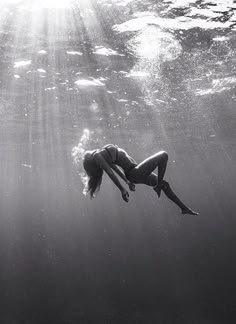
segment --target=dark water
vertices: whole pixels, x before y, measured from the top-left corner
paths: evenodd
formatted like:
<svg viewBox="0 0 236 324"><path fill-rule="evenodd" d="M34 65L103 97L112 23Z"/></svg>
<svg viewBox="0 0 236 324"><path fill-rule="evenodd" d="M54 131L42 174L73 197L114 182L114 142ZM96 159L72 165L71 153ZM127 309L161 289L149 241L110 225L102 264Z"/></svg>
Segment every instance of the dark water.
<svg viewBox="0 0 236 324"><path fill-rule="evenodd" d="M0 324L21 324L128 323L169 323L180 324L236 323L236 274L235 165L236 158L235 141L236 134L235 17L235 1L121 1L102 0L98 1L15 1L1 1L0 22L0 153L0 261ZM98 198L92 201L82 195L83 187L80 178L80 166L75 166L71 153L77 143L79 150L98 147L110 142L124 147L138 162L162 148L169 152L169 163L166 177L181 198L201 215L197 217L181 216L177 207L163 196L159 201L149 187L139 186L127 205L123 202L116 187L105 176Z"/></svg>

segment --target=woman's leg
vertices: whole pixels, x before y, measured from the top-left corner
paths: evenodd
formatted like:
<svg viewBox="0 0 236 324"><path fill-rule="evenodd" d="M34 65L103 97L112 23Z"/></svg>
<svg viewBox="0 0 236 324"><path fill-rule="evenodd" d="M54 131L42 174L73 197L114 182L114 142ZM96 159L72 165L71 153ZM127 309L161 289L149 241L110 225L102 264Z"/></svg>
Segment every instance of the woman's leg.
<svg viewBox="0 0 236 324"><path fill-rule="evenodd" d="M164 151L161 151L157 153L146 159L135 167L131 172L130 175L131 178L134 178L135 181L144 180L157 168L158 168L158 175L157 182L154 189L157 193L160 198L162 181L164 177L167 165L168 158L168 154Z"/></svg>
<svg viewBox="0 0 236 324"><path fill-rule="evenodd" d="M162 180L161 190L163 191L168 198L169 199L175 203L181 210L182 214L186 214L197 215L199 214L193 211L184 204L177 196L171 188L168 182L164 180ZM138 182L138 183L142 183L155 188L158 182L158 178L156 174L155 173L151 173L150 175L145 178L147 179L142 179L142 182Z"/></svg>
<svg viewBox="0 0 236 324"><path fill-rule="evenodd" d="M162 189L166 196L176 204L179 206L182 212L182 214L186 214L197 215L199 214L193 211L184 204L176 195L171 188L168 182L164 180L162 182Z"/></svg>
<svg viewBox="0 0 236 324"><path fill-rule="evenodd" d="M189 214L196 215L199 213L196 213L186 206L176 195L171 188L168 182L165 181L164 178L165 173L168 159L168 155L165 151L161 151L157 153L146 159L135 167L135 168L130 171L129 178L130 181L136 183L145 184L149 186L151 185L160 198L161 190L162 190L168 198L172 201L178 206L179 206L183 214ZM158 176L152 172L158 167Z"/></svg>

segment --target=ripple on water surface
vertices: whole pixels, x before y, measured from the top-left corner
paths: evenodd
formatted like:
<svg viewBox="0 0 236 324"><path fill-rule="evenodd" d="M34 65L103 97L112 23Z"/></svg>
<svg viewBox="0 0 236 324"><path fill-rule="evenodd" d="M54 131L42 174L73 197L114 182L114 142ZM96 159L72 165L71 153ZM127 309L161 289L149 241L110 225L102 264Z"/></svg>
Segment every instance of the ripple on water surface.
<svg viewBox="0 0 236 324"><path fill-rule="evenodd" d="M106 85L98 79L94 79L90 80L86 79L81 79L76 81L75 80L75 84L79 87L83 88L90 87L102 87Z"/></svg>
<svg viewBox="0 0 236 324"><path fill-rule="evenodd" d="M18 61L14 62L14 68L18 68L23 67L30 65L31 65L32 61L31 60L23 61L25 60L21 61Z"/></svg>
<svg viewBox="0 0 236 324"><path fill-rule="evenodd" d="M108 48L101 46L95 46L95 50L92 52L97 55L110 56L124 56L124 54L121 54L114 50L110 48Z"/></svg>

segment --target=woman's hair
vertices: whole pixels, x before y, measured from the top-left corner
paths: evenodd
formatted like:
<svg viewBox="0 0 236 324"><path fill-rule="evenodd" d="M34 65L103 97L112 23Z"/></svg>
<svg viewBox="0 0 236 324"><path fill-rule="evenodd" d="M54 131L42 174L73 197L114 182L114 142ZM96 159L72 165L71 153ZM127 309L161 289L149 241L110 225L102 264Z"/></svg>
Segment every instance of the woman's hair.
<svg viewBox="0 0 236 324"><path fill-rule="evenodd" d="M101 183L102 181L103 169L98 166L92 158L90 152L86 152L84 155L83 160L83 165L86 173L83 179L83 182L85 186L83 192L85 195L89 194L91 198L91 199L95 197L100 188Z"/></svg>

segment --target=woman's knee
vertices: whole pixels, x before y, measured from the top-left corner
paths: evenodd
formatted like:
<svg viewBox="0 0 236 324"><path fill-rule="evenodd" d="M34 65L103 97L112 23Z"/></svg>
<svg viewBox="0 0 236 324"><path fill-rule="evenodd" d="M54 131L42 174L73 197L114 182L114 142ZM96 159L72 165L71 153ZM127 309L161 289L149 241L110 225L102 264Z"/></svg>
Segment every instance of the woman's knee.
<svg viewBox="0 0 236 324"><path fill-rule="evenodd" d="M163 151L159 152L159 153L163 160L167 162L168 160L168 153L166 151Z"/></svg>

